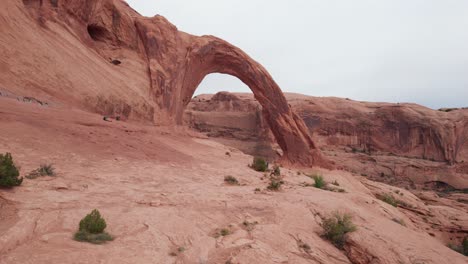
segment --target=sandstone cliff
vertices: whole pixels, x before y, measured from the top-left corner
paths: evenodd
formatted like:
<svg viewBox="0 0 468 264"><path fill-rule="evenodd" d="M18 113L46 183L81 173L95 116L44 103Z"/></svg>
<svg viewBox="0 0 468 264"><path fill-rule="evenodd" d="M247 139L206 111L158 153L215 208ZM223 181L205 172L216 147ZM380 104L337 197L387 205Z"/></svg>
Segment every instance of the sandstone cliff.
<svg viewBox="0 0 468 264"><path fill-rule="evenodd" d="M468 188L468 109L462 109L448 112L432 110L416 104L399 104L360 102L347 99L313 97L295 94L286 94L287 101L305 122L314 140L327 156L341 168L376 179L388 182L396 181L408 186L415 184L430 185L436 182L442 182L458 188ZM219 93L215 96L201 95L193 99L186 112L186 122L192 127L222 141L224 143L236 146L251 154L267 156L274 160L276 155L275 142L261 114L261 107L250 94L239 94Z"/></svg>

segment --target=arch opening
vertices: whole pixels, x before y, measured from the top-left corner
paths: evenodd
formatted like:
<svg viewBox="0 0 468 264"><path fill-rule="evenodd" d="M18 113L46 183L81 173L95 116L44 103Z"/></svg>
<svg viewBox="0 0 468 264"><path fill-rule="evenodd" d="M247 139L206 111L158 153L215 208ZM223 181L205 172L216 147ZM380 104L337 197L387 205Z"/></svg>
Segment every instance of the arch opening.
<svg viewBox="0 0 468 264"><path fill-rule="evenodd" d="M280 158L282 151L278 144L262 114L262 107L259 102L255 100L254 96L250 88L237 78L230 75L217 73L213 73L205 76L194 92L194 96L184 111L184 124L199 132L204 134L213 140L228 146L236 148L249 155L265 157L270 162Z"/></svg>

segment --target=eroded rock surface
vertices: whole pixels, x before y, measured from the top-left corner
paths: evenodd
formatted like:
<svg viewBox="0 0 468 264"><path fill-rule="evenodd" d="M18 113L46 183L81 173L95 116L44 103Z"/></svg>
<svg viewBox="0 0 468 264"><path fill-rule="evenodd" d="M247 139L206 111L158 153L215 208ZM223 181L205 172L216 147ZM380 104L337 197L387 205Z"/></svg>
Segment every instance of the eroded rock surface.
<svg viewBox="0 0 468 264"><path fill-rule="evenodd" d="M284 160L305 165L320 165L326 167L331 165L320 154L311 138L303 121L289 107L279 87L265 69L241 50L221 39L211 36L194 36L180 31L162 16L142 17L121 0L57 0L51 1L33 0L3 2L1 16L7 24L1 26L3 43L25 42L24 47L5 48L6 54L2 59L7 66L1 79L13 78L13 81L0 82L14 92L27 93L32 91L43 96L51 96L65 102L105 114L117 114L127 118L148 120L165 125L181 125L184 110L203 78L210 73L221 73L233 75L249 86L262 106L263 115L284 154ZM26 43L32 40L40 43L38 48ZM16 50L21 50L19 62L12 62L18 55ZM24 68L15 72L15 67ZM11 35L11 30L19 33Z"/></svg>
<svg viewBox="0 0 468 264"><path fill-rule="evenodd" d="M294 94L286 94L287 101L305 122L314 140L329 159L334 161L341 168L377 180L404 187L412 188L417 185L422 188L437 189L468 188L468 109L462 109L449 112L437 111L413 104L369 103L337 98L320 98ZM267 125L260 114L261 107L250 94L231 94L223 92L216 95L200 95L193 99L186 112L186 124L225 144L235 146L252 155L262 155L274 159L276 156L275 143Z"/></svg>

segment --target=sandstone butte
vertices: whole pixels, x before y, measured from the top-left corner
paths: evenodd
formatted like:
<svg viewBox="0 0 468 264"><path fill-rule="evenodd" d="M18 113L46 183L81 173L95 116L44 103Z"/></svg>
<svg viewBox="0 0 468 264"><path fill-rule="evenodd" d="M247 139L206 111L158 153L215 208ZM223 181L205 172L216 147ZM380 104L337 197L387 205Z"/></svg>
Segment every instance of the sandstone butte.
<svg viewBox="0 0 468 264"><path fill-rule="evenodd" d="M466 110L439 112L413 105L394 105L379 103L366 103L334 98L315 98L296 95L284 95L265 69L239 49L220 39L210 36L197 37L179 31L162 16L142 17L121 0L6 0L0 2L0 153L11 152L23 176L45 162L54 164L57 176L24 180L21 186L11 189L0 189L0 263L291 263L437 263L467 263L466 258L446 245L459 245L468 232L468 197L460 190L466 187ZM192 98L194 91L205 76L211 73L226 73L237 77L251 88L256 99L225 94ZM276 159L283 154L281 176L284 182L279 191L268 191L270 179L246 166L253 161L247 144L260 138ZM80 219L96 207L107 220L107 229L116 239L103 245L82 243L72 240ZM339 249L323 237L323 220L336 211L350 214L357 231L347 234L343 248ZM321 174L335 192L311 187L313 174ZM393 195L397 202L396 207L379 200L384 195ZM227 185L223 178L229 175L238 178L239 185ZM217 235L221 229L229 230L225 236ZM105 122L102 117L107 116L113 122ZM183 125L189 125L197 130L186 129Z"/></svg>

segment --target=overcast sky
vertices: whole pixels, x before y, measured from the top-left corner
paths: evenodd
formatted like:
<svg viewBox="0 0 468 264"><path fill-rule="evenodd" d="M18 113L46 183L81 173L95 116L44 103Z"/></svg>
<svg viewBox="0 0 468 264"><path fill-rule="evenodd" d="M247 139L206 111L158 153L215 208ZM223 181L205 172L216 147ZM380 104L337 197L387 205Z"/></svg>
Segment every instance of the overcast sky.
<svg viewBox="0 0 468 264"><path fill-rule="evenodd" d="M253 58L264 65L284 91L319 96L347 97L356 100L398 102L415 102L432 108L468 106L468 0L282 0L238 0L234 1L212 0L127 0L131 6L144 16L164 15L182 31L197 35L214 35L222 38L241 48ZM211 74L205 78L196 93L214 93L220 91L250 91L244 84L234 77L218 74Z"/></svg>

